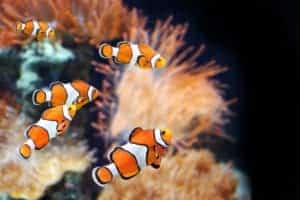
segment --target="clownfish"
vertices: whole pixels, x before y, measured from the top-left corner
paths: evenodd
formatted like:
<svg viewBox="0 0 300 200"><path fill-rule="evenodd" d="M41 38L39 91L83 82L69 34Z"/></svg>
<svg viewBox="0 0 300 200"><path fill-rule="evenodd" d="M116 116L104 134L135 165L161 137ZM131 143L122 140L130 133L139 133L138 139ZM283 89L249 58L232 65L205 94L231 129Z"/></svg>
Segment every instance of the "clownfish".
<svg viewBox="0 0 300 200"><path fill-rule="evenodd" d="M56 38L55 37L56 34L54 29L51 25L51 24L44 21L30 20L23 23L18 21L17 23L16 21L16 30L17 32L21 32L28 37L34 37L39 41L45 38L50 38L48 39L52 41Z"/></svg>
<svg viewBox="0 0 300 200"><path fill-rule="evenodd" d="M32 98L33 104L38 105L48 102L50 106L67 105L72 104L72 103L76 104L77 109L79 109L86 104L94 100L101 95L100 94L100 93L97 89L85 82L80 80L76 80L69 83L56 82L52 83L51 83L49 88L44 88L35 90L33 93Z"/></svg>
<svg viewBox="0 0 300 200"><path fill-rule="evenodd" d="M24 134L27 139L27 141L20 146L18 150L19 155L23 158L26 159L30 158L33 149L39 150L46 146L52 138L64 134L68 128L77 111L76 105L73 104L68 106L67 105L59 106L47 109L42 113L42 117L35 123L31 125L25 130Z"/></svg>
<svg viewBox="0 0 300 200"><path fill-rule="evenodd" d="M134 44L127 42L122 41L124 42L119 42L116 47L112 47L112 46L106 43L104 43L100 45L98 50L100 57L107 59L113 57L115 63L118 64L135 65L139 66L141 68L155 68L159 69L164 67L166 64L166 59L156 52L150 47L147 45L142 43L140 44Z"/></svg>
<svg viewBox="0 0 300 200"><path fill-rule="evenodd" d="M108 159L109 159L111 163L107 165L101 167L97 167L93 168L92 172L92 176L93 180L98 186L102 187L106 184L110 183L115 176L120 176L124 179L129 179L137 175L140 171L142 169L148 165L150 165L154 168L159 168L160 166L162 156L166 153L168 147L171 143L172 135L171 131L166 129L156 129L144 130L138 126L130 133L129 140L125 145L114 148L108 155Z"/></svg>

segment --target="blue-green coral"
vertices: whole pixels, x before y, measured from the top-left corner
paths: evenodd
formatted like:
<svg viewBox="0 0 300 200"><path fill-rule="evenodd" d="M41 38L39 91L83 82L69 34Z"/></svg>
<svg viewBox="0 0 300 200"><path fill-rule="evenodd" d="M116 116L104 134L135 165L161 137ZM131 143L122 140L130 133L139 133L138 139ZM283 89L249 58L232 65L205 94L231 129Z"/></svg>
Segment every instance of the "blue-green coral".
<svg viewBox="0 0 300 200"><path fill-rule="evenodd" d="M41 86L42 83L56 80L59 74L63 69L65 63L70 60L75 58L71 50L65 48L59 43L52 43L46 40L39 42L33 42L23 47L23 48L20 54L21 61L20 68L20 76L17 82L17 89L21 91L22 96L24 97L33 91L36 87ZM53 80L45 80L45 78L51 79ZM43 78L43 73L45 75Z"/></svg>
<svg viewBox="0 0 300 200"><path fill-rule="evenodd" d="M10 198L8 194L6 193L0 193L0 200L10 200Z"/></svg>

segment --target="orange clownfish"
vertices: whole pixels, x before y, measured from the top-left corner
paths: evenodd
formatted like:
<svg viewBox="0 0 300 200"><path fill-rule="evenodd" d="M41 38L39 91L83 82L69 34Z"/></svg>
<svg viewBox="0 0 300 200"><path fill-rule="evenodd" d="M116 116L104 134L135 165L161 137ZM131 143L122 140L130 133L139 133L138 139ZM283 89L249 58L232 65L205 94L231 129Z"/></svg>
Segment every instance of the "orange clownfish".
<svg viewBox="0 0 300 200"><path fill-rule="evenodd" d="M158 68L156 69L163 68L166 64L166 59L156 52L150 47L147 45L142 43L140 44L134 44L127 42L119 42L117 46L118 47L113 47L110 45L106 43L104 43L100 45L98 50L99 54L102 58L114 58L114 62L118 64L135 65L139 66L141 68Z"/></svg>
<svg viewBox="0 0 300 200"><path fill-rule="evenodd" d="M67 105L59 106L51 108L46 109L42 114L42 116L39 121L31 125L25 130L24 135L28 138L26 142L21 145L18 150L19 155L23 158L26 159L30 158L33 149L39 150L46 146L52 138L54 138L65 133L75 115L77 110L76 105L73 104L68 106Z"/></svg>
<svg viewBox="0 0 300 200"><path fill-rule="evenodd" d="M74 103L77 107L77 109L79 109L86 104L94 100L101 95L100 94L100 93L97 89L85 82L80 80L76 80L69 83L55 82L50 84L50 88L46 88L38 89L33 92L32 98L33 104L38 105L48 102L50 106L67 105Z"/></svg>
<svg viewBox="0 0 300 200"><path fill-rule="evenodd" d="M45 38L49 38L49 40L53 41L55 38L55 31L53 27L48 23L44 21L30 20L23 23L21 22L17 22L16 25L16 30L17 32L21 32L28 37L34 37L39 41Z"/></svg>
<svg viewBox="0 0 300 200"><path fill-rule="evenodd" d="M133 177L137 175L140 171L140 170L150 164L154 168L159 168L160 166L162 156L166 153L168 146L171 144L172 134L169 130L165 129L160 130L160 129L143 130L141 127L136 128L130 133L129 140L125 145L118 147L114 148L108 155L108 157L111 162L110 164L100 167L95 167L92 171L92 177L94 182L98 185L102 187L106 184L110 183L115 176L120 176L124 179L128 179Z"/></svg>

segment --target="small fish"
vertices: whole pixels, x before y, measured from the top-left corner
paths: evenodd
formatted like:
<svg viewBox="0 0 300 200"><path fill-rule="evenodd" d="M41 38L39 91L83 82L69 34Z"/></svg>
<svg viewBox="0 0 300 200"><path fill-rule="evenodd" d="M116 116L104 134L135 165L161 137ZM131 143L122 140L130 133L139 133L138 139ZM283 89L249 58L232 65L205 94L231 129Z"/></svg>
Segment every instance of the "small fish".
<svg viewBox="0 0 300 200"><path fill-rule="evenodd" d="M33 104L38 105L48 102L50 106L55 106L67 104L68 105L73 103L76 104L78 110L79 109L86 104L94 100L101 95L100 94L100 93L97 89L85 82L80 80L75 80L70 83L66 83L58 82L51 83L49 88L44 88L35 90L33 93L32 98Z"/></svg>
<svg viewBox="0 0 300 200"><path fill-rule="evenodd" d="M162 156L166 153L168 147L171 143L172 135L171 131L166 129L158 129L144 130L138 126L130 133L129 140L125 145L118 147L114 148L108 155L108 157L111 162L110 164L100 167L95 167L92 171L92 176L93 180L98 186L102 187L106 184L110 183L115 176L120 176L124 179L128 179L133 177L137 175L140 171L142 169L148 165L150 165L154 168L159 168L160 166Z"/></svg>
<svg viewBox="0 0 300 200"><path fill-rule="evenodd" d="M48 144L51 139L56 137L65 133L69 126L71 121L75 117L77 109L75 104L69 106L65 105L46 109L42 114L42 116L39 121L31 125L25 130L24 134L27 139L27 141L20 146L18 150L19 155L23 158L26 159L30 158L33 149L39 150L43 148Z"/></svg>
<svg viewBox="0 0 300 200"><path fill-rule="evenodd" d="M125 64L130 66L135 65L136 65L141 68L155 68L159 69L164 67L166 64L166 59L156 52L150 47L147 45L142 43L140 44L133 44L128 42L122 41L124 42L119 42L116 47L112 47L112 46L106 43L101 44L99 47L98 51L100 56L107 59L113 57L115 63L120 64Z"/></svg>
<svg viewBox="0 0 300 200"><path fill-rule="evenodd" d="M16 30L17 32L21 32L28 37L34 37L39 41L45 38L47 38L52 41L54 41L56 36L56 34L54 28L50 25L52 24L44 21L30 20L23 23L24 22L16 22Z"/></svg>

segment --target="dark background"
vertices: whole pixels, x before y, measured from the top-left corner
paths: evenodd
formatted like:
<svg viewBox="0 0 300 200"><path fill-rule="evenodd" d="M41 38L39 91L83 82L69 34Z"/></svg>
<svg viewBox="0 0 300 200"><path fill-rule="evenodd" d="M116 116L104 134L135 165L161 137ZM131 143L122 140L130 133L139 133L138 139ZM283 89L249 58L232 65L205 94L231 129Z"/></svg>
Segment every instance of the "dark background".
<svg viewBox="0 0 300 200"><path fill-rule="evenodd" d="M230 86L226 93L227 98L238 97L239 101L230 108L237 114L232 120L231 124L225 130L239 138L239 150L244 160L242 166L250 176L252 189L253 199L300 199L299 164L298 164L300 140L296 138L300 131L292 129L299 126L298 116L294 116L299 109L294 105L296 94L300 92L299 88L293 89L299 82L300 73L295 72L299 66L300 10L300 2L294 1L257 1L191 0L125 0L127 5L142 9L143 13L149 17L149 26L153 23L155 19L165 18L170 15L174 16L173 23L189 22L190 26L186 39L190 45L198 45L205 42L207 51L203 58L215 58L219 63L230 66L229 71L219 77Z"/></svg>

